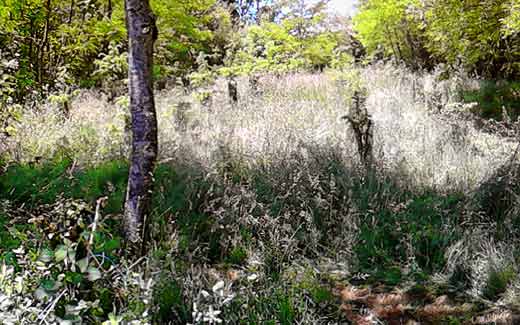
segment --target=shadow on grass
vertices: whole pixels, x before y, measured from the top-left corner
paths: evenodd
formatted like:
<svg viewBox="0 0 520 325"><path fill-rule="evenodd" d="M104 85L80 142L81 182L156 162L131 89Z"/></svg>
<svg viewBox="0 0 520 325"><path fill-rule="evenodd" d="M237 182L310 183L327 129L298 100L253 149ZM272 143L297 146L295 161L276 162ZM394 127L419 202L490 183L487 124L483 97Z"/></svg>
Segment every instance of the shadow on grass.
<svg viewBox="0 0 520 325"><path fill-rule="evenodd" d="M317 157L306 160L296 155L273 165L247 168L242 164L226 162L228 167L209 177L205 171L187 166L159 165L154 173L156 181L153 201L154 239L167 239L173 222L179 233L179 249L185 257L198 250L204 252L200 257L207 262L214 263L226 261L232 264L241 264L246 258L244 245L268 244L271 258L274 270L278 270L293 253L312 258L340 250L353 250L359 271L370 274L373 280L396 284L402 280L401 267L411 262L417 277L443 269L445 249L458 239L457 221L464 197L459 194L442 194L431 191L403 189L393 177L381 173L369 174L346 168L336 156L321 148L310 148ZM60 160L33 166L23 165L11 166L0 178L0 198L29 208L51 203L60 197L84 200L93 204L100 196L108 196L108 203L103 214L120 214L123 205L129 164L121 161L108 162L95 167L72 170L71 161ZM288 231L277 235L292 237L290 247L278 247L271 232L278 230L257 225L264 218L270 218L281 227L289 227ZM343 238L355 236L350 244Z"/></svg>
<svg viewBox="0 0 520 325"><path fill-rule="evenodd" d="M501 121L503 117L502 110L503 106L506 109L510 117L515 121L520 115L520 81L503 81L499 82L490 80L485 80L480 82L480 89L473 91L467 91L462 94L465 102L474 102L478 103L479 114L484 118L492 118L496 120Z"/></svg>

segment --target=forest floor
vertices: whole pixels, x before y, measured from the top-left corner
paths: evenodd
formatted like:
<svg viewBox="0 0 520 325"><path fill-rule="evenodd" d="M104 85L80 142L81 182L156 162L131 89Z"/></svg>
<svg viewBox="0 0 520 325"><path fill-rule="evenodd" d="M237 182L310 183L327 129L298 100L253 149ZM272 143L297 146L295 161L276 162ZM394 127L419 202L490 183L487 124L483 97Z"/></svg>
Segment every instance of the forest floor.
<svg viewBox="0 0 520 325"><path fill-rule="evenodd" d="M486 115L503 118L503 122L482 119L474 113L485 106L478 102L481 83L461 76L441 81L438 74L417 74L391 66L376 66L357 71L261 78L258 89L252 91L246 81L239 84L239 103L230 103L222 83L188 92L177 88L156 93L159 122L160 161L154 176L156 183L149 233L150 252L141 258L124 255L119 230L128 166L129 141L127 104L122 96L111 103L97 92L84 91L72 100L69 117L65 117L58 103L42 103L38 109L28 110L16 125L16 132L2 142L0 169L0 316L4 324L225 324L517 324L520 320L520 247L517 229L520 223L520 170L516 124L507 120L507 113L487 107ZM352 96L360 82L367 91L365 104L373 122L373 165L367 169L359 160L354 133L343 118L353 106Z"/></svg>

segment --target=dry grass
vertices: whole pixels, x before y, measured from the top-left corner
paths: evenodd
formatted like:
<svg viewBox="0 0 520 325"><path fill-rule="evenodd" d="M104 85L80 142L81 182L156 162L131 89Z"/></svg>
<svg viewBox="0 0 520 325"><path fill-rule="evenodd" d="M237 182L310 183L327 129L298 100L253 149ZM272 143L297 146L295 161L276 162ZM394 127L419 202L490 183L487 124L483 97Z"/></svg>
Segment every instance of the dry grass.
<svg viewBox="0 0 520 325"><path fill-rule="evenodd" d="M488 177L509 159L516 145L500 137L479 131L471 121L439 113L455 109L459 111L467 110L467 106L460 103L456 93L459 87L474 87L474 81L457 78L453 80L436 81L436 74L417 75L397 69L393 70L372 68L364 73L370 96L368 100L369 110L373 115L376 127L375 133L379 156L391 169L404 169L405 173L412 176L407 180L417 185L428 186L441 190L451 190L456 189L465 190L473 188Z"/></svg>
<svg viewBox="0 0 520 325"><path fill-rule="evenodd" d="M157 93L157 103L161 159L195 160L210 168L223 155L238 157L248 164L264 164L283 160L296 154L307 154L308 148L315 147L334 152L347 166L357 164L355 143L348 127L340 117L348 112L352 85L357 80L337 81L343 76L339 72L319 75L293 75L282 77L267 76L260 80L261 97L252 95L246 80L239 80L240 102L236 105L230 105L225 92L226 86L221 80L211 89L212 95L208 105L202 105L178 88ZM498 136L480 131L469 121L435 113L436 107L465 107L457 101L457 89L462 85L469 88L474 82L460 78L439 82L434 74L419 75L391 66L377 66L361 71L362 83L368 92L367 105L375 123L375 154L379 167L402 174L404 181L413 186L426 186L445 190L474 188L511 158L515 144ZM125 134L125 123L128 113L124 106L109 103L97 93L85 92L73 100L70 119L65 119L55 105L49 104L27 111L17 127L17 134L7 140L7 155L16 161L30 161L38 157L49 157L63 150L81 163L94 163L128 155L128 138Z"/></svg>
<svg viewBox="0 0 520 325"><path fill-rule="evenodd" d="M495 310L487 311L480 316L476 316L470 321L472 317L468 317L476 307L469 303L458 303L451 300L448 296L444 295L437 297L433 297L430 295L419 297L401 291L374 293L367 289L361 289L350 286L342 289L339 294L342 301L341 308L349 320L356 324L373 324L377 323L392 324L417 324L417 320L421 323L432 324L440 324L448 321L449 317L466 316L466 324L513 324L512 320L518 318L511 311L505 310ZM365 310L361 314L360 310Z"/></svg>

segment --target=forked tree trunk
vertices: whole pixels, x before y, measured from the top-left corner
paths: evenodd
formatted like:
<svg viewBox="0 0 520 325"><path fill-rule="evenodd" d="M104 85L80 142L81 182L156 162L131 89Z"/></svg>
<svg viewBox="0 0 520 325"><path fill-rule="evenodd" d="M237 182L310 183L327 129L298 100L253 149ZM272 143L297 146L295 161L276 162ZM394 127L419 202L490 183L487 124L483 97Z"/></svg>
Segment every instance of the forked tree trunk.
<svg viewBox="0 0 520 325"><path fill-rule="evenodd" d="M150 210L153 186L153 173L158 152L157 123L153 93L152 76L153 46L157 36L157 31L155 23L155 18L151 10L148 0L125 0L125 6L129 45L129 83L130 105L132 120L132 145L131 162L124 211L123 228L127 246L127 252L140 254L144 252L146 240L147 223Z"/></svg>

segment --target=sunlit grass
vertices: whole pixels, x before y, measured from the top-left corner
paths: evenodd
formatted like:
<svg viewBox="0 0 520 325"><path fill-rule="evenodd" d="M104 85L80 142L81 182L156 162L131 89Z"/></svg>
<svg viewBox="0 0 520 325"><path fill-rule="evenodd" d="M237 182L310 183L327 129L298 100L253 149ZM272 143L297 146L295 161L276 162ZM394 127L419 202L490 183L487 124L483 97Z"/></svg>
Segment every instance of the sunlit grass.
<svg viewBox="0 0 520 325"><path fill-rule="evenodd" d="M514 181L518 175L515 139L478 128L466 102L462 104L461 89L472 89L478 82L459 75L441 82L437 72L418 74L397 67L380 65L350 71L261 77L257 94L252 91L246 78L239 81L239 103L233 104L227 99L225 79L203 89L211 95L205 103L177 88L156 93L159 128L160 154L150 231L151 251L141 271L155 282L152 311L158 323L179 317L189 322L191 312L222 311L219 317L231 323L247 318L252 323L312 323L345 321L334 291L337 285L353 283L419 288L427 293L447 295L460 291L473 299L512 304L518 300L517 250L507 250L518 245L514 226L520 224L516 198L519 191ZM102 195L110 197L102 213L111 217L120 215L124 196L130 140L128 111L123 99L110 104L100 93L84 92L72 101L70 117L66 119L57 107L48 103L27 111L16 126L16 132L3 143L3 151L0 199L26 209L52 203L63 196L93 203ZM352 131L342 117L349 112L353 91L365 89L367 110L374 122L374 169L367 171L360 164ZM123 302L125 312L141 315L146 307L131 292L132 302ZM212 289L223 280L226 287ZM116 288L125 287L114 281Z"/></svg>

